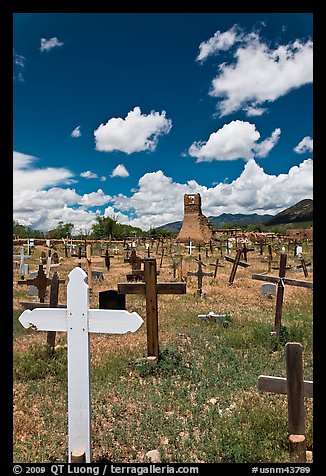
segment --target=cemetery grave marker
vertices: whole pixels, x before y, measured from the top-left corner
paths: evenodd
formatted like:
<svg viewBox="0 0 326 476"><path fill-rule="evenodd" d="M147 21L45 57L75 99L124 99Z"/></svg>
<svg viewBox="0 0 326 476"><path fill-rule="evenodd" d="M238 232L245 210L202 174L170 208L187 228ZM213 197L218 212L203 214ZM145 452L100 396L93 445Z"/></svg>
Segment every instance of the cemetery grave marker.
<svg viewBox="0 0 326 476"><path fill-rule="evenodd" d="M205 272L202 270L202 266L206 267L206 266L201 260L201 256L200 253L197 260L196 258L196 260L198 264L198 269L196 272L192 272L188 271L187 274L189 276L197 276L198 280L198 287L197 291L200 296L202 297L203 293L202 286L202 281L204 276L208 276L213 277L213 272Z"/></svg>
<svg viewBox="0 0 326 476"><path fill-rule="evenodd" d="M275 316L274 331L278 337L281 330L281 323L283 303L285 284L309 288L313 289L313 283L311 282L301 281L285 277L286 271L286 265L287 255L282 253L280 257L279 277L257 274L253 274L251 279L266 281L274 283L277 283L276 309Z"/></svg>
<svg viewBox="0 0 326 476"><path fill-rule="evenodd" d="M244 267L248 267L250 266L248 263L240 261L241 253L242 255L242 251L241 249L237 250L237 251L235 259L232 258L227 256L224 257L226 260L233 263L233 265L230 276L229 280L229 284L233 284L238 266Z"/></svg>
<svg viewBox="0 0 326 476"><path fill-rule="evenodd" d="M285 347L286 359L286 378L260 375L258 379L258 388L262 391L287 395L288 407L288 420L289 442L290 456L291 462L306 462L305 422L304 397L313 398L313 382L303 380L303 369L302 346L300 343L287 343ZM300 434L304 438L297 438Z"/></svg>
<svg viewBox="0 0 326 476"><path fill-rule="evenodd" d="M47 278L44 272L42 263L41 265L40 263L38 272L36 277L29 279L24 280L20 280L19 279L18 284L23 285L35 286L37 288L38 292L38 296L40 300L41 303L44 303L46 293L46 289L51 283L51 279Z"/></svg>
<svg viewBox="0 0 326 476"><path fill-rule="evenodd" d="M87 244L86 249L86 255L85 259L80 257L75 261L81 264L81 263L85 263L87 267L88 284L90 292L92 292L92 263L96 263L103 262L103 260L101 257L95 258L91 256L91 246ZM81 247L80 250L81 252Z"/></svg>
<svg viewBox="0 0 326 476"><path fill-rule="evenodd" d="M163 262L164 252L163 243L162 244L162 251L161 255L160 266L159 266L161 269Z"/></svg>
<svg viewBox="0 0 326 476"><path fill-rule="evenodd" d="M271 296L271 297L276 295L276 285L273 283L265 283L261 285L261 291L262 295L266 295Z"/></svg>
<svg viewBox="0 0 326 476"><path fill-rule="evenodd" d="M114 258L114 256L109 254L109 251L108 246L105 251L105 255L101 255L102 258L104 258L105 265L108 271L110 270L110 264L111 266L110 258Z"/></svg>
<svg viewBox="0 0 326 476"><path fill-rule="evenodd" d="M60 280L56 271L51 279L50 290L50 301L48 305L48 303L26 302L20 302L21 305L26 309L32 310L38 308L43 308L48 307L52 308L61 307L66 307L66 305L58 305L59 286L60 282L64 282L64 280ZM54 351L56 332L54 331L47 331L47 343L50 348L51 353Z"/></svg>
<svg viewBox="0 0 326 476"><path fill-rule="evenodd" d="M125 294L119 294L117 290L107 290L99 292L99 309L113 309L126 310L126 298Z"/></svg>
<svg viewBox="0 0 326 476"><path fill-rule="evenodd" d="M186 248L188 248L189 255L191 256L192 254L192 250L197 247L192 245L192 241L189 241L189 245L186 245Z"/></svg>
<svg viewBox="0 0 326 476"><path fill-rule="evenodd" d="M55 251L54 251L51 256L51 263L55 264L59 264L59 257L57 252Z"/></svg>
<svg viewBox="0 0 326 476"><path fill-rule="evenodd" d="M25 256L24 255L24 248L22 245L20 252L20 253L19 272L21 276L21 279L23 279L24 275L29 273L29 265L24 263Z"/></svg>
<svg viewBox="0 0 326 476"><path fill-rule="evenodd" d="M40 260L42 265L46 265L47 263L47 256L45 251L43 249L40 256Z"/></svg>
<svg viewBox="0 0 326 476"><path fill-rule="evenodd" d="M245 241L241 250L241 251L243 255L245 262L247 262L247 253L251 251L254 251L254 248L247 248Z"/></svg>
<svg viewBox="0 0 326 476"><path fill-rule="evenodd" d="M157 283L156 258L144 258L144 283L125 284L125 283L118 284L118 290L119 294L141 294L146 296L146 315L147 337L147 357L158 359L159 355L158 322L158 311L157 294L186 294L186 283Z"/></svg>
<svg viewBox="0 0 326 476"><path fill-rule="evenodd" d="M89 309L89 287L86 283L87 273L77 266L69 274L69 282L67 288L67 308L37 308L33 310L25 310L19 318L20 323L26 328L32 327L40 331L67 331L68 355L68 439L69 453L68 457L69 463L79 462L91 463L91 408L89 332L101 333L120 334L137 331L143 323L142 319L136 312L130 313L124 310Z"/></svg>
<svg viewBox="0 0 326 476"><path fill-rule="evenodd" d="M219 264L219 258L217 258L215 264L213 263L210 264L210 266L214 266L215 267L214 272L214 277L213 275L214 279L215 279L217 275L218 267L224 267L224 265Z"/></svg>

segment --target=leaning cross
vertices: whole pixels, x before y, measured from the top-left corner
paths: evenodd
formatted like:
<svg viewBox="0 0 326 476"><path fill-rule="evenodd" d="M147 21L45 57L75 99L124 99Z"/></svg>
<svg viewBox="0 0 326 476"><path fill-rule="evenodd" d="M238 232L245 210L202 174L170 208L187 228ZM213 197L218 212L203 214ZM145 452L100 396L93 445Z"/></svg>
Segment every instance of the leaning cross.
<svg viewBox="0 0 326 476"><path fill-rule="evenodd" d="M286 271L286 266L287 254L281 254L280 259L279 275L278 277L259 274L253 274L251 279L266 281L274 283L278 283L276 301L275 322L274 327L274 331L278 337L280 335L281 327L282 311L284 294L285 284L308 288L313 288L313 282L309 282L292 279L285 277Z"/></svg>
<svg viewBox="0 0 326 476"><path fill-rule="evenodd" d="M142 319L136 312L130 313L124 310L89 309L89 287L86 283L87 273L77 266L69 274L69 282L67 288L67 308L39 308L32 310L25 310L18 319L25 328L32 327L40 331L66 331L68 348L68 430L69 462L76 462L77 455L84 455L84 462L91 463L91 412L89 332L99 333L122 334L129 332L135 332L143 323Z"/></svg>
<svg viewBox="0 0 326 476"><path fill-rule="evenodd" d="M156 258L144 258L144 283L123 284L118 284L118 290L119 294L141 294L146 296L146 309L147 331L147 356L154 359L158 359L159 355L158 324L158 309L157 294L186 294L186 284L177 282L157 283Z"/></svg>
<svg viewBox="0 0 326 476"><path fill-rule="evenodd" d="M214 273L212 272L204 272L202 268L202 266L206 266L201 260L201 256L199 253L199 257L195 260L198 262L198 269L196 272L192 272L188 271L187 274L187 275L192 276L197 276L198 280L198 291L200 296L202 296L202 281L204 276L208 276L213 277Z"/></svg>
<svg viewBox="0 0 326 476"><path fill-rule="evenodd" d="M299 439L298 435L305 436L305 420L304 397L313 397L313 382L303 380L303 370L302 345L298 343L287 343L285 347L286 355L286 378L260 375L258 379L258 388L263 391L287 395L288 405L288 428L289 434L291 459L296 459L296 462L305 462L305 438ZM300 454L295 454L299 448ZM300 460L297 459L299 456Z"/></svg>
<svg viewBox="0 0 326 476"><path fill-rule="evenodd" d="M238 266L246 267L250 266L248 263L240 261L241 253L242 255L242 251L241 249L237 250L237 251L235 259L225 256L225 259L233 263L233 265L230 276L229 280L229 284L233 284L233 283L236 273Z"/></svg>

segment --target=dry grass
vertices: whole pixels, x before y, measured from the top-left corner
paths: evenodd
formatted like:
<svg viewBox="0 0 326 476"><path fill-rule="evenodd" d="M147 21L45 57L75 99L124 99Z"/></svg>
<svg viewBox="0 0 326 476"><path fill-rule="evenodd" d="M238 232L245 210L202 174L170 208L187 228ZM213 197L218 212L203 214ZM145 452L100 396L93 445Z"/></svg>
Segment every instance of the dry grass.
<svg viewBox="0 0 326 476"><path fill-rule="evenodd" d="M259 374L275 371L274 375L285 375L283 346L274 347L268 334L274 323L275 301L260 294L261 282L252 280L250 275L267 271L267 263L256 251L248 254L249 268L239 268L233 285L228 284L232 264L220 259L225 267L219 268L216 280L206 276L202 284L208 295L201 299L197 294L197 277L187 278L187 294L182 296L162 295L158 296L160 349L165 357L155 370L148 369L146 362L146 325L142 326L136 333L119 336L91 335L93 460L98 461L105 459L119 462L146 462L145 455L149 449L159 448L165 462L259 461L286 461L286 397L258 393L256 383ZM67 403L66 376L49 375L41 379L19 379L14 382L14 445L15 462L31 462L65 461L67 450ZM301 337L305 352L306 378L312 375L311 327L312 309L312 290L286 285L283 311L283 324L289 329L291 337ZM93 284L90 307L98 308L98 291L117 288L117 284L125 281L125 275L130 272L130 265L123 262L124 254L120 245L120 254L112 260L109 273L103 265L96 264L93 269L103 269L105 280ZM14 355L32 357L28 354L33 345L42 346L46 340L45 333L24 332L14 335ZM197 314L210 312L229 314L232 318L231 324L226 328L198 319ZM18 271L14 268L14 310L22 310L19 301L38 300L28 295L27 287L17 285ZM129 295L127 299L127 310L137 312L146 320L145 300L143 296ZM172 259L166 255L157 281L173 281ZM68 279L67 275L77 265L74 258L64 258L57 270L60 278ZM280 443L267 442L271 436L259 434L274 419ZM248 434L247 449L237 446L237 426ZM310 443L312 439L312 404L307 402L307 427ZM31 269L37 269L42 248L38 246L29 262ZM198 269L194 258L185 255L185 271ZM57 333L57 343L64 352L66 340L64 333ZM288 277L304 280L303 271L287 271ZM66 285L60 285L59 302L66 303ZM202 259L207 265L206 270L215 270L207 263L215 263L216 257L206 258L202 252ZM289 257L289 263L299 264L299 260ZM137 254L147 256L142 248ZM64 256L63 250L59 249L59 256ZM269 274L278 275L273 269ZM156 260L159 266L160 252ZM265 415L268 407L271 414ZM314 278L310 272L309 281Z"/></svg>

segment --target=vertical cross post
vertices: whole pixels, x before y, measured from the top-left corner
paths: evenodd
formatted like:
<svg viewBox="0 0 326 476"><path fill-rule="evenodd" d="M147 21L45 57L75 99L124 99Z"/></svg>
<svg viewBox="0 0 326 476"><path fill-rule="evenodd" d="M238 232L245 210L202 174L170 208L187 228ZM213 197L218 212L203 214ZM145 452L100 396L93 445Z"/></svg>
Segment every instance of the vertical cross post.
<svg viewBox="0 0 326 476"><path fill-rule="evenodd" d="M140 294L145 295L146 299L147 338L147 357L158 359L159 355L158 324L158 313L157 294L186 294L186 284L173 282L169 283L157 283L157 275L156 258L144 258L144 283L125 284L125 283L118 284L118 290L119 294Z"/></svg>
<svg viewBox="0 0 326 476"><path fill-rule="evenodd" d="M307 278L308 277L308 273L306 265L305 259L301 259L301 264L303 269L304 275Z"/></svg>
<svg viewBox="0 0 326 476"><path fill-rule="evenodd" d="M158 324L158 308L156 288L157 278L156 263L156 259L145 259L144 264L144 278L145 284L146 304L147 326L147 356L153 356L158 358L159 354Z"/></svg>
<svg viewBox="0 0 326 476"><path fill-rule="evenodd" d="M287 395L288 405L288 421L289 443L290 456L291 462L306 462L305 419L304 397L313 397L313 382L304 380L303 377L303 366L302 345L299 343L294 343L288 342L285 347L286 361L286 378L260 375L258 379L258 388L263 391Z"/></svg>
<svg viewBox="0 0 326 476"><path fill-rule="evenodd" d="M54 308L58 306L59 281L59 277L56 271L53 275L51 282L50 289L50 299L49 306L50 308ZM55 345L56 333L55 331L48 331L47 334L47 343L49 346L52 353L54 350Z"/></svg>
<svg viewBox="0 0 326 476"><path fill-rule="evenodd" d="M233 284L233 283L236 273L239 263L242 251L243 250L239 249L236 254L235 261L234 261L230 276L229 280L229 284Z"/></svg>
<svg viewBox="0 0 326 476"><path fill-rule="evenodd" d="M280 279L277 286L276 306L275 317L274 330L277 336L280 336L281 327L282 309L283 305L284 291L284 283L282 279ZM286 268L287 254L281 254L280 261L279 278L284 278L286 273Z"/></svg>

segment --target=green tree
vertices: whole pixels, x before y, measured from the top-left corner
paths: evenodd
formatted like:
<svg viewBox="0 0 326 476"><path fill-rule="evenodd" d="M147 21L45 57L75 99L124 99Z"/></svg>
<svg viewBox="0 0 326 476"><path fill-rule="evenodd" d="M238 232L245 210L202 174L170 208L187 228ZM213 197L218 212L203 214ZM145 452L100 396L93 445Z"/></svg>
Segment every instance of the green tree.
<svg viewBox="0 0 326 476"><path fill-rule="evenodd" d="M26 227L18 222L17 220L13 220L13 234L14 238L42 238L44 237L44 233L38 230L34 230L30 227Z"/></svg>
<svg viewBox="0 0 326 476"><path fill-rule="evenodd" d="M70 239L74 225L70 223L68 223L64 224L64 222L59 220L58 225L55 229L49 230L48 234L49 238L54 239L59 239L69 237Z"/></svg>

